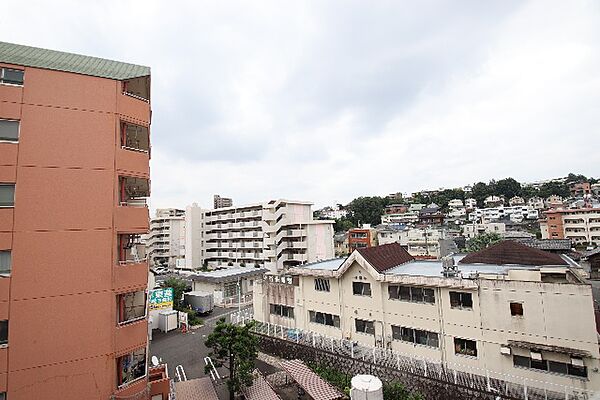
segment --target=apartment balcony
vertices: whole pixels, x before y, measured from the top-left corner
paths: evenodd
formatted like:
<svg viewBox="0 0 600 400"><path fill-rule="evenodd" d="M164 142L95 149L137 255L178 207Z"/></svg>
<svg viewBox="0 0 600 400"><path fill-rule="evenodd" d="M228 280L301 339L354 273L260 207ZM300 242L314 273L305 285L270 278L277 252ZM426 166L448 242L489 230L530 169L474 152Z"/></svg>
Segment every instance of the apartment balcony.
<svg viewBox="0 0 600 400"><path fill-rule="evenodd" d="M144 97L149 97L149 95L142 95L139 91L134 94L127 92L123 92L118 96L117 113L129 117L129 119L140 121L146 126L150 124L150 107L149 100Z"/></svg>
<svg viewBox="0 0 600 400"><path fill-rule="evenodd" d="M149 212L147 207L137 207L119 206L116 208L115 223L116 231L123 232L127 231L130 232L140 232L144 233L149 231Z"/></svg>
<svg viewBox="0 0 600 400"><path fill-rule="evenodd" d="M14 208L1 208L0 206L0 231L5 231L9 232L13 230L13 222Z"/></svg>
<svg viewBox="0 0 600 400"><path fill-rule="evenodd" d="M148 152L123 147L116 150L116 167L119 174L124 174L136 176L143 178L148 178L150 173L149 168L149 162L150 156Z"/></svg>
<svg viewBox="0 0 600 400"><path fill-rule="evenodd" d="M114 273L114 280L113 289L116 291L125 291L129 289L142 286L146 284L148 280L148 263L146 259L126 264L116 265L113 267Z"/></svg>
<svg viewBox="0 0 600 400"><path fill-rule="evenodd" d="M147 317L139 320L118 326L115 329L115 338L116 346L115 351L118 355L124 353L133 348L145 346L148 332L148 324Z"/></svg>
<svg viewBox="0 0 600 400"><path fill-rule="evenodd" d="M0 91L0 102L3 102L11 104L17 104L22 103L23 99L23 86L15 85L3 85Z"/></svg>
<svg viewBox="0 0 600 400"><path fill-rule="evenodd" d="M264 250L263 253L264 256L267 257L275 257L276 255L276 250Z"/></svg>
<svg viewBox="0 0 600 400"><path fill-rule="evenodd" d="M280 259L284 261L292 261L306 262L307 260L307 255L305 254L293 254L289 253L291 254L282 254L281 258Z"/></svg>

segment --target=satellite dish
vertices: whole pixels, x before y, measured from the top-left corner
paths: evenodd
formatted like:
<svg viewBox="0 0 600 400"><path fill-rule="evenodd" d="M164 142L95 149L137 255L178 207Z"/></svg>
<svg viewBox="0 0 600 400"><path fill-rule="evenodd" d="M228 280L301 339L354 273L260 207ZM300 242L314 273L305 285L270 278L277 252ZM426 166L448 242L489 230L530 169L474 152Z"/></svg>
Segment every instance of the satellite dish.
<svg viewBox="0 0 600 400"><path fill-rule="evenodd" d="M152 365L155 367L159 365L159 360L156 356L152 356L151 359Z"/></svg>

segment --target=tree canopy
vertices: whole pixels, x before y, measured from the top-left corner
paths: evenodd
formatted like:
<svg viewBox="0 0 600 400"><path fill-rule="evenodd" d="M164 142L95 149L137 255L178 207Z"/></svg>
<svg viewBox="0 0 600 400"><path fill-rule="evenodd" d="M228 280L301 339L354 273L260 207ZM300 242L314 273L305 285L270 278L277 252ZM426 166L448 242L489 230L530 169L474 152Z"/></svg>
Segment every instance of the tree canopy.
<svg viewBox="0 0 600 400"><path fill-rule="evenodd" d="M389 204L389 199L376 196L371 197L359 197L353 200L345 207L348 212L348 216L347 219L355 226L359 226L362 224L366 224L377 225L381 223L381 215L384 214L385 206Z"/></svg>
<svg viewBox="0 0 600 400"><path fill-rule="evenodd" d="M502 240L502 237L498 233L493 232L489 233L483 233L476 236L468 240L466 244L466 248L467 252L477 252L486 248L493 244L498 242Z"/></svg>
<svg viewBox="0 0 600 400"><path fill-rule="evenodd" d="M183 293L184 293L187 287L187 283L183 280L173 277L171 277L162 282L161 286L164 288L168 287L173 288L173 303L174 309L178 310L182 310L184 308L182 302Z"/></svg>
<svg viewBox="0 0 600 400"><path fill-rule="evenodd" d="M239 393L242 387L251 385L253 381L252 372L254 368L254 363L258 353L258 339L250 331L253 323L251 322L241 326L225 322L225 318L220 318L214 329L205 342L206 346L211 349L209 356L212 360L215 367L220 367L225 366L229 371L229 377L227 380L227 385L230 395L230 400L234 399L236 393ZM206 367L207 373L209 367Z"/></svg>

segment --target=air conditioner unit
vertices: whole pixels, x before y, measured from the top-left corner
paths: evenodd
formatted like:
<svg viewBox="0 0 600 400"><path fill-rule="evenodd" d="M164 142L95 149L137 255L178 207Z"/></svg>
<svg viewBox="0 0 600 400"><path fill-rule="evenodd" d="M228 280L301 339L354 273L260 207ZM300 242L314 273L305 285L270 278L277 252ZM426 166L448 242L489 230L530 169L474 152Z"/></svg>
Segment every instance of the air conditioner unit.
<svg viewBox="0 0 600 400"><path fill-rule="evenodd" d="M501 346L500 349L500 353L504 355L511 355L511 348L507 346Z"/></svg>

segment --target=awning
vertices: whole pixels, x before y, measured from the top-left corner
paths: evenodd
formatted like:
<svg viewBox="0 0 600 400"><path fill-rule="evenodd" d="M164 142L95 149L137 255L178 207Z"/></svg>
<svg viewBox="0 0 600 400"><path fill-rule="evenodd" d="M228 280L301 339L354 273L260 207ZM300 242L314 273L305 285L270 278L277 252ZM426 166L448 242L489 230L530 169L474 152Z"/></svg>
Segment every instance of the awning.
<svg viewBox="0 0 600 400"><path fill-rule="evenodd" d="M258 370L254 370L253 374L254 378L253 384L251 386L243 388L242 390L246 400L281 400L281 398L274 390L264 377Z"/></svg>
<svg viewBox="0 0 600 400"><path fill-rule="evenodd" d="M209 377L203 377L205 378L194 379L175 383L175 393L177 400L196 400L200 399L205 400L220 400Z"/></svg>
<svg viewBox="0 0 600 400"><path fill-rule="evenodd" d="M535 343L521 341L517 341L509 340L507 345L511 347L527 349L535 351L545 351L566 354L573 356L582 357L590 357L591 353L587 351L579 349L575 349L558 346Z"/></svg>
<svg viewBox="0 0 600 400"><path fill-rule="evenodd" d="M281 366L302 389L314 400L332 400L343 399L344 395L340 392L338 390L315 373L301 361L296 359L282 362Z"/></svg>

